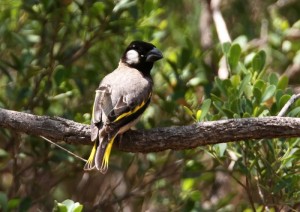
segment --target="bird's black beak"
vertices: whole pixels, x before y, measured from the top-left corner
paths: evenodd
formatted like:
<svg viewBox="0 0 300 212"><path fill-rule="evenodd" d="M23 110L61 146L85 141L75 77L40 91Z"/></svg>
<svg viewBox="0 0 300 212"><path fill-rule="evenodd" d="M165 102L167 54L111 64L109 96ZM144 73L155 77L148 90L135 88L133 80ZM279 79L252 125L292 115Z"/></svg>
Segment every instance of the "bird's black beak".
<svg viewBox="0 0 300 212"><path fill-rule="evenodd" d="M146 58L146 62L154 62L158 60L163 58L163 56L161 52L161 50L160 52L157 48L153 48L152 50L147 53Z"/></svg>

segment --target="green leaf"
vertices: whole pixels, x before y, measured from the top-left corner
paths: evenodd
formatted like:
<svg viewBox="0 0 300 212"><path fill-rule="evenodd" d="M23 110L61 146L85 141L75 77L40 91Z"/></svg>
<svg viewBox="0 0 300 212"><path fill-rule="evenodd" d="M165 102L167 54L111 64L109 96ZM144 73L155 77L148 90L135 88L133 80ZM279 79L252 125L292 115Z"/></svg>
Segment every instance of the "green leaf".
<svg viewBox="0 0 300 212"><path fill-rule="evenodd" d="M277 86L278 82L279 81L277 76L276 73L271 73L268 78L269 83L272 85L273 85Z"/></svg>
<svg viewBox="0 0 300 212"><path fill-rule="evenodd" d="M181 68L183 68L189 63L190 59L192 53L190 48L182 48L179 59L179 63Z"/></svg>
<svg viewBox="0 0 300 212"><path fill-rule="evenodd" d="M244 93L246 97L250 99L253 95L253 86L249 84L245 86Z"/></svg>
<svg viewBox="0 0 300 212"><path fill-rule="evenodd" d="M226 43L222 43L221 47L222 45L222 50L225 55L228 55L231 45L231 43L229 42L224 42Z"/></svg>
<svg viewBox="0 0 300 212"><path fill-rule="evenodd" d="M250 114L246 112L246 113L243 114L242 118L250 118L252 116Z"/></svg>
<svg viewBox="0 0 300 212"><path fill-rule="evenodd" d="M261 80L257 80L254 85L254 87L262 91L265 89L265 83L266 85L265 81Z"/></svg>
<svg viewBox="0 0 300 212"><path fill-rule="evenodd" d="M202 195L200 191L196 190L198 191L191 191L189 194L190 198L195 202L198 202Z"/></svg>
<svg viewBox="0 0 300 212"><path fill-rule="evenodd" d="M238 63L238 69L242 71L242 73L246 74L250 73L250 70L247 69L243 63L239 62Z"/></svg>
<svg viewBox="0 0 300 212"><path fill-rule="evenodd" d="M67 206L61 203L57 203L57 208L56 206L55 212L68 212L68 210Z"/></svg>
<svg viewBox="0 0 300 212"><path fill-rule="evenodd" d="M216 77L218 78L215 78L215 81L216 85L224 96L227 96L226 87L223 85L225 84L224 81L223 82L220 78Z"/></svg>
<svg viewBox="0 0 300 212"><path fill-rule="evenodd" d="M253 91L253 95L255 98L257 104L260 104L261 102L262 94L261 90L255 87L254 87Z"/></svg>
<svg viewBox="0 0 300 212"><path fill-rule="evenodd" d="M183 106L184 109L186 113L194 119L195 119L193 111L189 108L185 106Z"/></svg>
<svg viewBox="0 0 300 212"><path fill-rule="evenodd" d="M227 108L223 108L223 111L226 115L226 117L230 118L234 118L233 117L235 113L231 110Z"/></svg>
<svg viewBox="0 0 300 212"><path fill-rule="evenodd" d="M279 101L279 106L278 104L280 110L281 109L282 109L284 105L288 102L291 97L290 95L286 94L282 96Z"/></svg>
<svg viewBox="0 0 300 212"><path fill-rule="evenodd" d="M300 99L297 99L294 103L295 108L296 107L299 107L300 105Z"/></svg>
<svg viewBox="0 0 300 212"><path fill-rule="evenodd" d="M14 199L10 199L8 202L8 208L10 209L14 209L18 207L21 201L19 198L12 198Z"/></svg>
<svg viewBox="0 0 300 212"><path fill-rule="evenodd" d="M247 74L243 80L239 88L238 95L240 98L243 93L246 87L249 83L251 79L251 74Z"/></svg>
<svg viewBox="0 0 300 212"><path fill-rule="evenodd" d="M202 112L202 110L198 110L196 113L196 120L199 121L200 121L201 116Z"/></svg>
<svg viewBox="0 0 300 212"><path fill-rule="evenodd" d="M275 97L277 106L279 106L279 102L281 97L285 94L283 90L277 90L275 94Z"/></svg>
<svg viewBox="0 0 300 212"><path fill-rule="evenodd" d="M63 82L65 81L66 76L66 72L67 72L63 66L58 66L55 70L54 79L57 86L58 86Z"/></svg>
<svg viewBox="0 0 300 212"><path fill-rule="evenodd" d="M196 86L200 85L200 84L205 82L205 79L204 79L200 77L195 77L191 79L187 82L188 87L189 86Z"/></svg>
<svg viewBox="0 0 300 212"><path fill-rule="evenodd" d="M228 61L231 69L234 69L238 64L240 58L241 52L241 48L239 44L233 44L230 48L228 57Z"/></svg>
<svg viewBox="0 0 300 212"><path fill-rule="evenodd" d="M266 69L262 69L262 71L258 74L256 78L258 79L262 79L265 75L266 73ZM259 72L254 72L257 73Z"/></svg>
<svg viewBox="0 0 300 212"><path fill-rule="evenodd" d="M9 156L8 152L3 149L0 148L0 159L7 158L5 157Z"/></svg>
<svg viewBox="0 0 300 212"><path fill-rule="evenodd" d="M214 145L215 150L219 157L223 157L225 152L227 148L227 143L222 143Z"/></svg>
<svg viewBox="0 0 300 212"><path fill-rule="evenodd" d="M83 205L82 205L77 202L73 205L73 211L71 212L81 212L83 209Z"/></svg>
<svg viewBox="0 0 300 212"><path fill-rule="evenodd" d="M252 68L254 72L256 72L260 73L263 69L265 65L266 59L266 53L262 50L258 52L254 57L252 61Z"/></svg>
<svg viewBox="0 0 300 212"><path fill-rule="evenodd" d="M238 85L239 85L241 80L240 75L235 74L237 75L232 75L230 78L231 82L233 87L238 87Z"/></svg>
<svg viewBox="0 0 300 212"><path fill-rule="evenodd" d="M250 172L247 166L245 166L241 160L239 160L236 162L240 172L248 176Z"/></svg>
<svg viewBox="0 0 300 212"><path fill-rule="evenodd" d="M0 210L4 212L6 212L8 209L8 200L7 196L4 192L0 192Z"/></svg>
<svg viewBox="0 0 300 212"><path fill-rule="evenodd" d="M208 112L210 108L211 104L211 99L207 99L205 100L204 100L201 107L201 111L202 111L200 116L199 119L196 120L201 121L204 119Z"/></svg>
<svg viewBox="0 0 300 212"><path fill-rule="evenodd" d="M102 2L95 2L92 6L91 10L91 14L95 15L95 16L99 15L98 16L104 12L105 8L105 4Z"/></svg>
<svg viewBox="0 0 300 212"><path fill-rule="evenodd" d="M31 200L28 196L27 198L22 199L19 206L19 211L28 211L31 205Z"/></svg>
<svg viewBox="0 0 300 212"><path fill-rule="evenodd" d="M278 89L285 90L287 88L289 79L288 78L287 76L282 76L279 80L277 87Z"/></svg>
<svg viewBox="0 0 300 212"><path fill-rule="evenodd" d="M227 115L221 107L222 106L220 106L215 102L213 102L214 107L224 116L228 116Z"/></svg>
<svg viewBox="0 0 300 212"><path fill-rule="evenodd" d="M231 101L230 105L230 109L236 113L240 113L241 112L240 107L240 98L238 98L234 99L233 101Z"/></svg>
<svg viewBox="0 0 300 212"><path fill-rule="evenodd" d="M219 97L214 94L211 94L211 99L215 102L223 102L223 100Z"/></svg>
<svg viewBox="0 0 300 212"><path fill-rule="evenodd" d="M171 66L172 70L176 70L177 72L178 66L177 68L177 63L169 59L167 59L167 63Z"/></svg>
<svg viewBox="0 0 300 212"><path fill-rule="evenodd" d="M195 179L193 178L188 178L184 179L182 183L181 188L183 191L190 191L192 189L195 182Z"/></svg>
<svg viewBox="0 0 300 212"><path fill-rule="evenodd" d="M300 113L300 107L296 107L298 108L295 108L288 113L288 116L295 117L297 117Z"/></svg>
<svg viewBox="0 0 300 212"><path fill-rule="evenodd" d="M269 85L266 89L262 96L262 102L264 102L271 98L273 96L274 96L276 90L276 86L274 85Z"/></svg>
<svg viewBox="0 0 300 212"><path fill-rule="evenodd" d="M136 3L135 1L127 0L120 0L122 1L118 1L118 2L113 9L113 13L117 13L122 11L128 9L133 6L137 4Z"/></svg>
<svg viewBox="0 0 300 212"><path fill-rule="evenodd" d="M56 202L55 205L56 203L54 210L52 211L57 212L81 212L83 209L83 205L79 204L81 203L76 202L76 203L72 200L68 200L70 199L66 200L61 203Z"/></svg>
<svg viewBox="0 0 300 212"><path fill-rule="evenodd" d="M265 117L270 115L270 114L269 110L265 109L263 110L258 114L256 115L259 117Z"/></svg>
<svg viewBox="0 0 300 212"><path fill-rule="evenodd" d="M240 107L243 113L249 113L249 114L253 112L253 106L252 101L244 97L242 97L240 101Z"/></svg>

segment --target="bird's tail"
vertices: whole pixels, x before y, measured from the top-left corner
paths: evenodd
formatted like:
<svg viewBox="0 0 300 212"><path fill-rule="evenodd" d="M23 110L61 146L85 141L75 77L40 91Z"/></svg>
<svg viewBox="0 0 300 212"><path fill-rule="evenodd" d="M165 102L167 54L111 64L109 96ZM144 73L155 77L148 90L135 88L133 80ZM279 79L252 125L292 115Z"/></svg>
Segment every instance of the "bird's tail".
<svg viewBox="0 0 300 212"><path fill-rule="evenodd" d="M100 172L104 174L106 173L108 168L109 158L111 151L116 135L115 135L109 139L108 140L108 136L99 136L96 142L95 143L87 162L84 167L84 170L91 170L96 169L100 171Z"/></svg>

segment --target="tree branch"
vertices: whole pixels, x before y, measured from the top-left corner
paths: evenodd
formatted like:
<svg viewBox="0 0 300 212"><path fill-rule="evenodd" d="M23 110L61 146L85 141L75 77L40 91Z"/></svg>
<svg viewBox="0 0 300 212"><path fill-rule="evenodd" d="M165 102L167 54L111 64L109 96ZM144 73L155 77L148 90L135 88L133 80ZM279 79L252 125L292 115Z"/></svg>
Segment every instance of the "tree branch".
<svg viewBox="0 0 300 212"><path fill-rule="evenodd" d="M280 117L265 117L263 118L254 118L234 119L196 123L188 126L182 126L159 128L148 130L144 130L130 131L124 134L121 141L116 142L115 146L120 150L130 152L144 152L142 153L162 151L169 149L177 150L194 148L198 146L203 146L213 144L246 140L251 139L277 138L300 137L300 118ZM37 136L44 136L56 142L64 141L71 144L92 144L90 141L90 132L89 125L82 124L69 120L58 117L38 116L30 114L3 109L0 109L0 127L9 129L15 132L19 132Z"/></svg>

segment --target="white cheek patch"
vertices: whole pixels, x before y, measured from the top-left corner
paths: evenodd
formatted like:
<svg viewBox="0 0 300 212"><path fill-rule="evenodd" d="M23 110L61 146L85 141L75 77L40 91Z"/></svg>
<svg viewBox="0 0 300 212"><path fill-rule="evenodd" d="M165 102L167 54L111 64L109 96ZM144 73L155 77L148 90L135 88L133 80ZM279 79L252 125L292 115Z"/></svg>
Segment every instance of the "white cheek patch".
<svg viewBox="0 0 300 212"><path fill-rule="evenodd" d="M139 62L139 53L135 50L129 50L126 54L126 63L131 64L138 64Z"/></svg>

